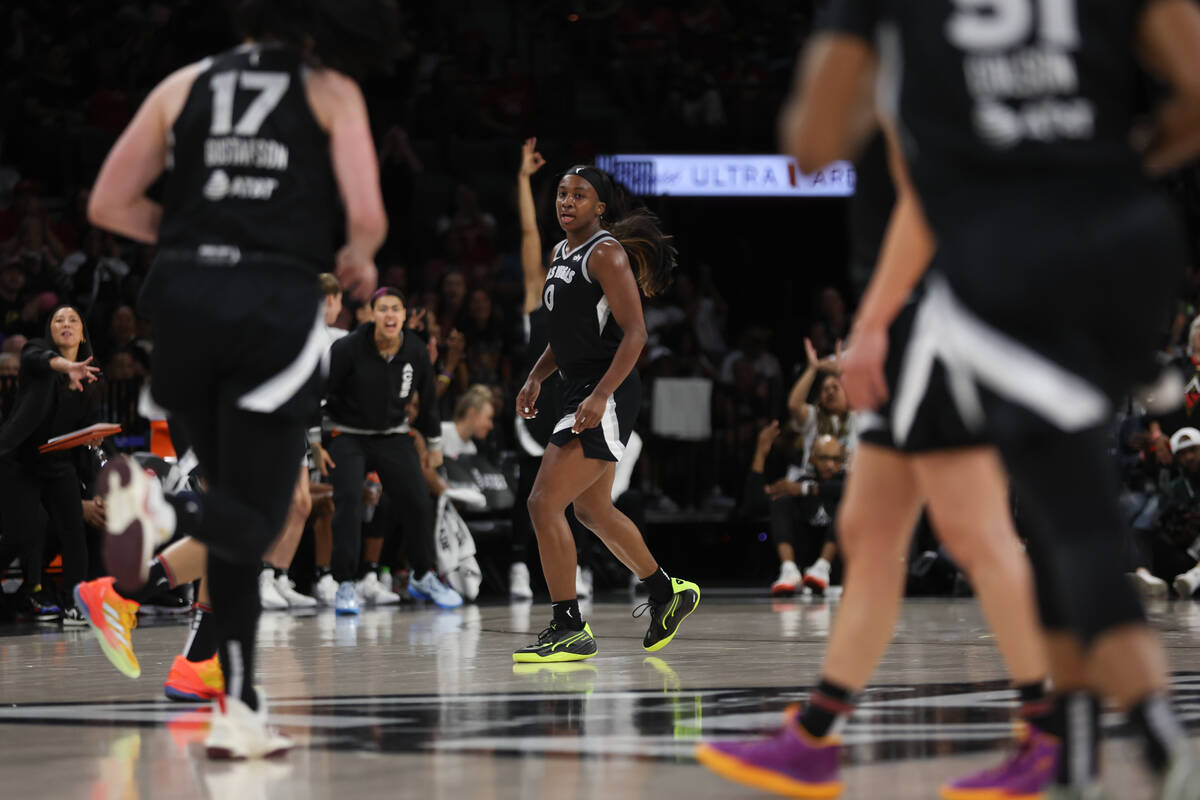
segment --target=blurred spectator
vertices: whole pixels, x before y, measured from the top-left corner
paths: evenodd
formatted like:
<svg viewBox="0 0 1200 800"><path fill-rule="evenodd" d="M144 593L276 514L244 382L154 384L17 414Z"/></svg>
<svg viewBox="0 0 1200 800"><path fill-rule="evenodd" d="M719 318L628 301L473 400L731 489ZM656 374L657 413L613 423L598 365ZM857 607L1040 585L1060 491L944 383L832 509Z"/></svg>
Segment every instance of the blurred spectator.
<svg viewBox="0 0 1200 800"><path fill-rule="evenodd" d="M112 311L108 330L109 334L101 354L102 359L111 358L113 354L123 351L130 353L145 369L149 370L151 346L150 342L138 335L138 319L132 307L122 304Z"/></svg>
<svg viewBox="0 0 1200 800"><path fill-rule="evenodd" d="M2 346L2 352L19 356L22 352L27 342L27 338L21 334L14 334L6 338Z"/></svg>
<svg viewBox="0 0 1200 800"><path fill-rule="evenodd" d="M439 332L443 340L447 339L452 331L460 328L461 318L465 316L465 303L467 295L467 283L465 277L461 271L455 269L444 273L442 277L437 306L437 313L440 324Z"/></svg>
<svg viewBox="0 0 1200 800"><path fill-rule="evenodd" d="M476 289L470 293L465 317L461 321L459 328L466 339L468 353L480 348L500 352L505 346L505 325L501 311L494 306L491 296L483 289Z"/></svg>
<svg viewBox="0 0 1200 800"><path fill-rule="evenodd" d="M721 365L720 374L721 381L727 384L734 383L734 365L742 360L749 365L755 375L768 380L782 380L782 370L779 360L769 349L771 335L769 329L755 326L744 331L739 341L739 348L728 353Z"/></svg>
<svg viewBox="0 0 1200 800"><path fill-rule="evenodd" d="M26 287L31 293L54 292L59 290L59 281L58 268L62 256L61 249L55 240L48 240L45 219L34 216L28 216L21 221L16 242L12 246L9 252L9 256L19 261L27 276Z"/></svg>
<svg viewBox="0 0 1200 800"><path fill-rule="evenodd" d="M335 326L342 313L343 307L342 303L343 293L337 277L331 273L323 273L317 277L323 299L323 313L324 329L330 345L347 334L347 330Z"/></svg>
<svg viewBox="0 0 1200 800"><path fill-rule="evenodd" d="M772 539L776 546L781 566L779 576L770 588L773 596L792 596L802 584L820 595L830 584L832 564L837 553L834 523L844 487L844 454L840 443L832 436L821 436L814 445L810 459L802 466L797 463L795 443L791 444L791 461L782 477L766 482L767 462L781 431L779 422L772 422L759 432L754 456L746 480L742 505L748 513L762 513L762 502L766 500ZM816 558L802 576L797 564L799 558Z"/></svg>
<svg viewBox="0 0 1200 800"><path fill-rule="evenodd" d="M62 263L61 270L70 300L82 309L89 320L108 318L119 302L121 282L130 272L130 267L121 257L114 237L97 228L91 228L84 234L81 248L67 256Z"/></svg>
<svg viewBox="0 0 1200 800"><path fill-rule="evenodd" d="M693 326L699 347L713 364L720 364L728 348L725 335L725 330L728 308L715 286L710 265L702 264L699 269L699 277L695 284L687 274L677 275L675 283L675 293Z"/></svg>
<svg viewBox="0 0 1200 800"><path fill-rule="evenodd" d="M475 441L485 439L492 431L495 410L492 401L492 391L488 386L476 384L471 386L458 401L455 407L452 420L441 422L442 438L442 450L445 458L456 459L463 455L475 455L478 451Z"/></svg>
<svg viewBox="0 0 1200 800"><path fill-rule="evenodd" d="M496 226L495 216L480 207L477 193L471 186L461 183L455 188L454 205L450 212L437 220L436 233L443 239L446 252L461 263L488 262L495 254L494 241Z"/></svg>
<svg viewBox="0 0 1200 800"><path fill-rule="evenodd" d="M818 355L823 356L833 354L837 342L845 340L849 333L850 320L843 297L837 289L832 287L825 287L819 292L817 318L811 329L810 338Z"/></svg>
<svg viewBox="0 0 1200 800"><path fill-rule="evenodd" d="M813 444L819 435L830 435L837 439L843 447L846 462L851 464L857 445L857 414L849 409L849 403L838 373L837 355L820 360L810 339L804 341L809 364L792 389L787 404L791 420L791 428L802 435L804 442L804 462L808 461ZM808 402L808 396L819 375L818 398L815 404Z"/></svg>
<svg viewBox="0 0 1200 800"><path fill-rule="evenodd" d="M23 313L29 298L25 290L26 276L19 261L14 258L0 265L0 333L7 337L24 329Z"/></svg>
<svg viewBox="0 0 1200 800"><path fill-rule="evenodd" d="M1154 574L1162 579L1171 581L1177 593L1186 598L1192 596L1200 586L1200 430L1185 426L1171 436L1171 448L1180 472L1179 476L1171 482L1166 492L1160 535L1151 539Z"/></svg>

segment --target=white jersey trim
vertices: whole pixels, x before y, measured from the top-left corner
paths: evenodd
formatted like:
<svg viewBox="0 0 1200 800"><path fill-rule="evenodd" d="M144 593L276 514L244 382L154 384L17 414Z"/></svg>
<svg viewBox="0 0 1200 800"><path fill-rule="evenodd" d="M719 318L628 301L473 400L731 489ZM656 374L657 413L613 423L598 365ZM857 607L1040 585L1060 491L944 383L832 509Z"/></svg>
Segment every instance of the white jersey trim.
<svg viewBox="0 0 1200 800"><path fill-rule="evenodd" d="M608 235L608 231L601 229L590 237L573 250L569 250L566 238L560 244L560 253L559 258L565 259L572 254L578 252L600 236Z"/></svg>
<svg viewBox="0 0 1200 800"><path fill-rule="evenodd" d="M609 302L606 296L603 296L596 306L596 310L598 321L598 331L601 335L611 314Z"/></svg>
<svg viewBox="0 0 1200 800"><path fill-rule="evenodd" d="M976 385L984 385L997 394L1032 411L1065 432L1079 431L1103 423L1111 413L1110 402L1098 387L979 319L956 298L945 279L935 275L914 321L913 335L905 354L893 412L894 436L899 444L904 444L926 391L935 358L946 365L949 390L964 422L975 431L985 421Z"/></svg>
<svg viewBox="0 0 1200 800"><path fill-rule="evenodd" d="M605 412L601 420L601 426L608 449L619 462L625 452L625 446L621 443L619 435L619 426L616 413L616 401L611 395L607 399Z"/></svg>
<svg viewBox="0 0 1200 800"><path fill-rule="evenodd" d="M529 432L526 426L526 420L518 415L516 418L515 428L516 436L518 443L526 454L531 457L540 457L544 456L545 448L538 443Z"/></svg>
<svg viewBox="0 0 1200 800"><path fill-rule="evenodd" d="M625 446L621 443L619 433L619 426L616 413L616 401L611 395L607 400L605 410L600 422L600 426L607 447L612 455L619 461L624 454ZM552 433L557 433L563 430L572 428L575 422L575 413L573 412L565 415L559 420Z"/></svg>
<svg viewBox="0 0 1200 800"><path fill-rule="evenodd" d="M613 237L606 231L601 230L597 236L588 241L598 240L587 250L583 257L581 265L581 270L584 277L589 283L593 282L587 269L587 265L591 255L595 250L595 246L604 241L610 238L616 241L615 237Z"/></svg>
<svg viewBox="0 0 1200 800"><path fill-rule="evenodd" d="M281 371L238 399L237 406L244 410L261 413L273 413L294 397L313 375L324 358L328 357L329 345L324 323L324 302L318 304L313 326L301 351L294 361Z"/></svg>

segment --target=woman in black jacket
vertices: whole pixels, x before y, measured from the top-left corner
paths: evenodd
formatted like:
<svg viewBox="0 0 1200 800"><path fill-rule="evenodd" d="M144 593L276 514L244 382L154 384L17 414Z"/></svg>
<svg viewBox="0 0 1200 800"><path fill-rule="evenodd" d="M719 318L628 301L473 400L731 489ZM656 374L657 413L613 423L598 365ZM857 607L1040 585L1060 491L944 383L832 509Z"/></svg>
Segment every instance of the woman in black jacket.
<svg viewBox="0 0 1200 800"><path fill-rule="evenodd" d="M98 422L100 405L99 369L92 365L92 350L81 313L71 305L57 307L46 324L45 338L30 340L22 350L17 395L11 415L0 427L0 554L21 552L27 587L40 588L45 531L38 506L43 507L61 544L65 598L71 598L74 586L85 578L87 555L75 451L40 454L37 447L49 439ZM60 618L67 625L87 623L69 600Z"/></svg>

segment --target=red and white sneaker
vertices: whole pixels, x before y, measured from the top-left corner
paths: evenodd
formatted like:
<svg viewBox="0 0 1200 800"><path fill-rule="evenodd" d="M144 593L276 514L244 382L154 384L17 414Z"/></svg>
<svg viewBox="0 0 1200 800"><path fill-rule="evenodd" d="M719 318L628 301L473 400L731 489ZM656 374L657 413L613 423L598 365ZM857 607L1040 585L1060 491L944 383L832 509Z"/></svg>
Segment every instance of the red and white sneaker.
<svg viewBox="0 0 1200 800"><path fill-rule="evenodd" d="M266 697L260 689L256 689L259 709L253 710L239 699L221 692L214 700L211 725L205 745L208 758L218 760L238 760L266 758L282 755L295 746L293 740L279 733L265 723L268 715Z"/></svg>
<svg viewBox="0 0 1200 800"><path fill-rule="evenodd" d="M786 561L781 564L779 578L772 584L770 592L772 596L780 596L789 597L794 595L802 579L800 572L796 564L791 561Z"/></svg>
<svg viewBox="0 0 1200 800"><path fill-rule="evenodd" d="M806 570L803 577L803 585L812 589L814 594L824 594L829 585L831 564L822 557Z"/></svg>
<svg viewBox="0 0 1200 800"><path fill-rule="evenodd" d="M105 503L106 517L106 532L103 550L106 568L121 586L129 590L139 589L146 582L152 557L157 546L169 540L174 532L176 521L174 509L166 501L157 478L141 468L127 456L118 456L108 462L99 475L98 486Z"/></svg>

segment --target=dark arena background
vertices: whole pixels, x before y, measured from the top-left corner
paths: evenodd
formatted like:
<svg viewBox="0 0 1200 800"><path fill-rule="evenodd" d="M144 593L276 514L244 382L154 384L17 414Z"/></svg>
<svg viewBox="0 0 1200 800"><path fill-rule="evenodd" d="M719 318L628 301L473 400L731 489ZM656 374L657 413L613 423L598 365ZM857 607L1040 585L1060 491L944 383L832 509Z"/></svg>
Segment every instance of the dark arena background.
<svg viewBox="0 0 1200 800"><path fill-rule="evenodd" d="M817 473L803 408L815 416L873 265L892 195L878 139L857 160L804 175L779 149L778 116L823 3L812 0L470 0L402 4L390 69L363 77L389 230L376 259L380 283L404 292L409 323L447 387L432 400L449 426L461 399L481 385L495 423L476 437L474 460L441 470L474 554L476 581L457 608L413 598L404 511L379 502L378 477L363 490L377 594L355 615L338 615L322 595L321 501L331 492L312 461L313 508L289 567L264 568L257 679L270 698L270 722L300 745L284 759L219 765L205 759L209 704L163 698L200 596L192 583L165 588L142 604L132 638L142 677L130 681L112 668L89 628L62 621L74 600L64 582L64 548L45 508L26 531L16 529L9 488L0 496L0 797L147 798L719 798L759 796L697 766L695 744L772 732L788 704L805 702L817 679L841 592L843 566L830 533L857 438L832 436L839 464L832 479ZM89 580L105 575L95 501L100 463L127 453L165 478L177 456L163 422L138 401L155 371L155 333L138 302L157 250L90 225L88 196L104 159L151 89L175 69L239 44L231 22L234 0L7 0L0 20L0 427L13 417L25 348L63 302L79 308L102 376L99 417L122 428L99 448L78 448ZM667 571L703 585L704 603L667 650L643 653L645 617L629 618L645 598L635 576L580 526L579 603L599 641L596 659L562 664L513 664L512 653L543 629L550 599L534 545L526 549L532 599L510 596L525 461L513 405L529 369L518 197L522 144L532 136L546 163L530 179L544 264L563 235L554 211L555 190L565 170L580 163L603 166L662 221L679 254L673 287L642 302L649 336L637 367L643 388L636 429L640 443L617 501ZM909 553L903 610L893 643L842 736L846 798L933 798L945 780L991 764L1009 741L1017 698L968 580L921 519ZM1179 375L1173 412L1153 415L1132 399L1113 421L1111 449L1132 528L1129 569L1168 648L1176 707L1194 742L1200 731L1200 508L1188 507L1186 531L1167 527L1162 514L1200 467L1171 436L1190 427L1200 388L1200 169L1190 167L1165 179L1194 253L1174 307L1163 316L1155 366ZM1106 785L1114 798L1157 798L1123 717L1110 710L1102 716ZM348 294L331 327L351 331L374 316ZM28 579L31 559L44 568L40 585Z"/></svg>

